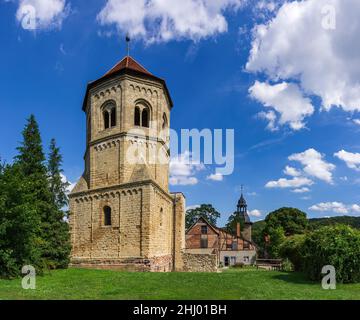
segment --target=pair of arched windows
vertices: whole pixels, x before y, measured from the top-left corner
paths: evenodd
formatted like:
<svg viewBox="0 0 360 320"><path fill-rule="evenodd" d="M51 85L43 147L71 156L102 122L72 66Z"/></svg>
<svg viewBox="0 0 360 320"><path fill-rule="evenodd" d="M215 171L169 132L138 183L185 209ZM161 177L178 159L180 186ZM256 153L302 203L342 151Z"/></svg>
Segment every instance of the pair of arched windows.
<svg viewBox="0 0 360 320"><path fill-rule="evenodd" d="M134 116L134 125L136 126L140 126L149 128L150 116L150 111L148 107L145 107L141 108L138 106L135 107Z"/></svg>
<svg viewBox="0 0 360 320"><path fill-rule="evenodd" d="M110 104L106 106L103 111L104 129L108 129L116 126L116 107L112 104Z"/></svg>

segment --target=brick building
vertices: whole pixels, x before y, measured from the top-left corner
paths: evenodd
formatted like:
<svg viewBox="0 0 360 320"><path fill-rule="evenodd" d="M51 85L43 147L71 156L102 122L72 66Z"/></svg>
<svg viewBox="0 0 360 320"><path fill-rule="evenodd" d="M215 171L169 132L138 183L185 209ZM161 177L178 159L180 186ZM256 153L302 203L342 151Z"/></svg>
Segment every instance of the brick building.
<svg viewBox="0 0 360 320"><path fill-rule="evenodd" d="M244 226L242 231L241 229L239 221L236 226L236 234L232 234L223 228L219 228L211 224L201 216L196 223L187 230L186 235L186 252L200 254L217 254L219 263L220 262L225 266L234 265L238 263L244 263L246 266L254 263L256 259L256 245L252 242L251 233L252 224L247 212L247 204L242 194L238 203L236 212L242 221L243 226Z"/></svg>

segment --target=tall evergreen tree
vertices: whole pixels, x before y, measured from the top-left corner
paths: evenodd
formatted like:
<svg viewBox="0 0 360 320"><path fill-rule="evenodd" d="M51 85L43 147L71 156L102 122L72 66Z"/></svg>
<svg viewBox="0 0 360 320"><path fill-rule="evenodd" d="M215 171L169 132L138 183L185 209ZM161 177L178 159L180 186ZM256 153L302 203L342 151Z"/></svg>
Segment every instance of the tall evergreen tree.
<svg viewBox="0 0 360 320"><path fill-rule="evenodd" d="M0 175L0 277L13 277L20 274L22 266L27 265L32 265L39 271L43 268L42 258L42 252L40 246L42 241L39 236L41 222L36 210L31 192L30 193L31 185L24 177L18 165L11 165L1 166Z"/></svg>
<svg viewBox="0 0 360 320"><path fill-rule="evenodd" d="M68 199L66 193L69 183L63 180L63 171L61 167L62 163L62 157L60 153L60 149L56 145L55 139L52 139L50 143L50 150L48 158L48 173L49 177L50 189L53 199L52 199L57 208L61 210L68 205Z"/></svg>
<svg viewBox="0 0 360 320"><path fill-rule="evenodd" d="M55 139L52 139L50 145L50 150L48 158L48 177L52 200L53 209L52 214L47 221L50 227L49 230L49 245L48 256L51 262L51 267L58 268L68 267L69 257L71 247L70 245L69 228L68 223L64 221L65 215L64 210L68 203L66 192L69 183L63 181L62 176L63 171L61 167L62 161L62 157L59 149L56 145Z"/></svg>

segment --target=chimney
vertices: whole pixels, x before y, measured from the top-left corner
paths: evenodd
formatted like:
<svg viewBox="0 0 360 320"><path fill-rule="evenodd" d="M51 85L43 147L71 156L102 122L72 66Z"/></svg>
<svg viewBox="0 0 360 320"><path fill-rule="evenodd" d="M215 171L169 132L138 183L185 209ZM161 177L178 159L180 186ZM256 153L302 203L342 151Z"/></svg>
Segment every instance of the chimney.
<svg viewBox="0 0 360 320"><path fill-rule="evenodd" d="M236 230L236 235L239 239L241 236L240 223L238 222L237 221Z"/></svg>

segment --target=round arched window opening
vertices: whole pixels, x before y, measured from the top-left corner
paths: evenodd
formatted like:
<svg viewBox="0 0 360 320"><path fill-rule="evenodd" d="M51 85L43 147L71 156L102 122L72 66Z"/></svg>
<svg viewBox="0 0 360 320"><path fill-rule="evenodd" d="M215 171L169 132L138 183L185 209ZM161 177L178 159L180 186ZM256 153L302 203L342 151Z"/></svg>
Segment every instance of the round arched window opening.
<svg viewBox="0 0 360 320"><path fill-rule="evenodd" d="M114 104L112 103L108 103L103 109L103 117L104 129L108 129L116 126L116 108Z"/></svg>

